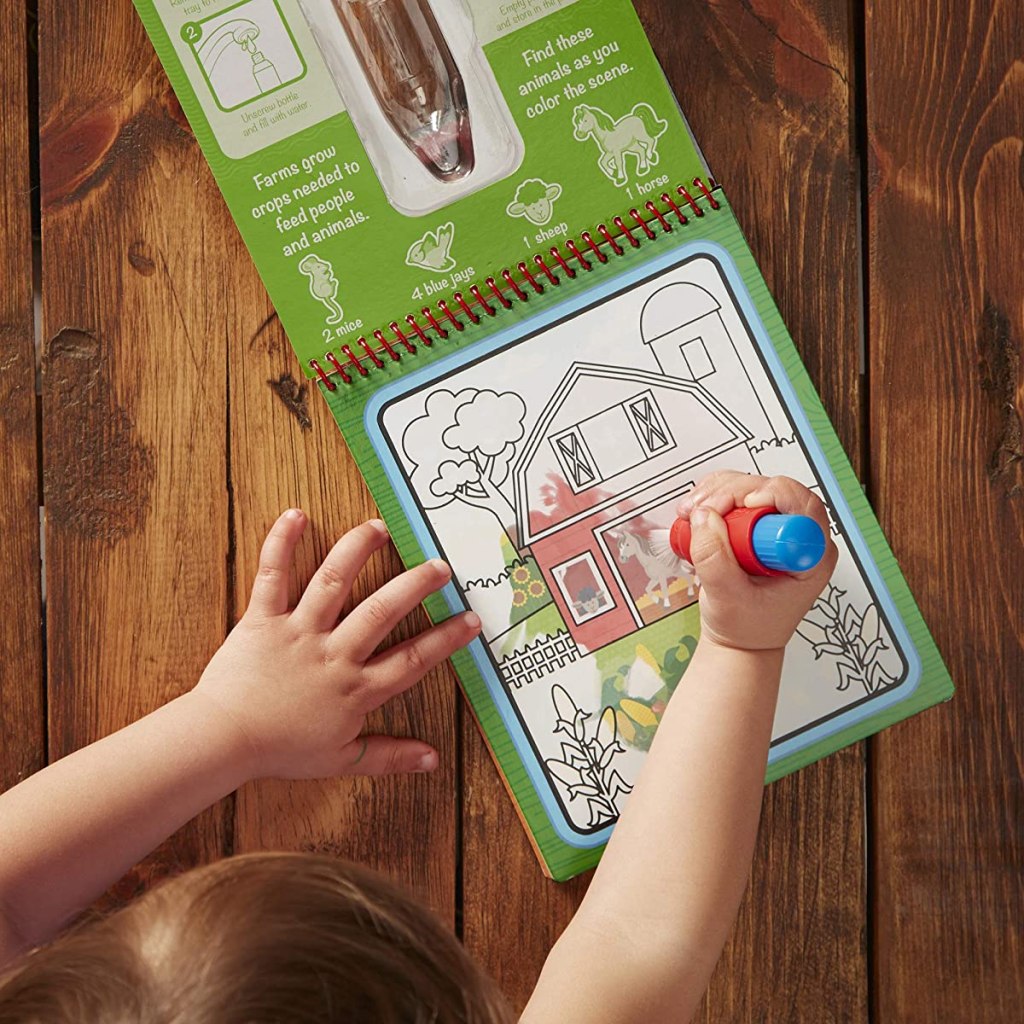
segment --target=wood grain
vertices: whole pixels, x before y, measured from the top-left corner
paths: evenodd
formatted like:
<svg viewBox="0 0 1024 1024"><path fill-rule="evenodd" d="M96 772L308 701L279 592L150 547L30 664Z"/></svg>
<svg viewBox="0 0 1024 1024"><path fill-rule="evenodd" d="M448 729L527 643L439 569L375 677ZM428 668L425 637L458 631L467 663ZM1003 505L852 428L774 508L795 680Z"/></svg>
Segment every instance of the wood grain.
<svg viewBox="0 0 1024 1024"><path fill-rule="evenodd" d="M0 592L5 597L0 624L0 792L40 768L45 755L40 577L36 372L34 340L29 155L30 114L27 87L26 14L22 5L6 4L0 11L0 180L5 184L0 210L0 466Z"/></svg>
<svg viewBox="0 0 1024 1024"><path fill-rule="evenodd" d="M871 1013L879 1024L1019 1021L1024 992L1024 545L1024 274L1018 254L1024 231L1024 86L1019 5L1010 0L868 4L870 393L860 390L857 155L854 150L853 6L839 0L719 0L714 5L638 0L637 7L716 176L724 185L854 465L866 468L883 524L961 689L953 703L896 727L871 743L871 808L866 808L863 748L854 748L770 787L749 896L700 1016L703 1021L866 1021L869 980L864 816L871 826ZM295 575L296 590L344 527L373 513L367 494L321 399L308 389L129 1L113 0L100 19L87 3L43 5L41 35L45 500L47 517L50 755L55 757L135 718L190 686L244 605L264 529L284 506L302 505L315 522ZM382 714L375 727L422 736L441 748L443 770L433 778L254 786L186 828L117 889L123 898L157 877L236 849L317 849L376 865L415 889L449 921L460 921L467 944L522 1006L550 947L584 894L586 878L563 886L545 880L448 670ZM44 743L39 620L35 412L23 7L0 11L0 166L5 184L0 223L0 568L0 694L0 787L39 767ZM360 594L398 570L391 554L370 566Z"/></svg>
<svg viewBox="0 0 1024 1024"><path fill-rule="evenodd" d="M668 0L637 0L637 10L717 178L724 183L813 378L856 465L860 460L858 223L856 158L852 142L852 45L848 7L837 0L808 0L795 4L772 0L727 0L711 5L679 5ZM707 1020L847 1021L864 1019L867 1011L865 920L863 747L856 747L770 787L749 896L701 1016ZM571 917L585 889L585 880L561 887L543 879L469 716L464 714L464 916L466 942L500 979L518 1006L527 998L551 943ZM509 919L530 923L509 929Z"/></svg>
<svg viewBox="0 0 1024 1024"><path fill-rule="evenodd" d="M378 514L323 399L301 377L293 352L234 230L225 226L232 299L227 314L237 327L230 344L230 436L235 549L235 608L243 612L265 531L281 511L290 506L302 507L312 518L312 529L303 544L293 586L296 594L343 531ZM298 783L265 782L241 791L237 804L235 850L296 849L330 853L378 868L414 891L454 926L456 863L456 684L449 668L432 673L423 684L374 715L368 730L424 739L438 748L442 764L436 775ZM374 558L356 588L357 601L402 569L395 552ZM401 633L425 628L426 618L419 612Z"/></svg>
<svg viewBox="0 0 1024 1024"><path fill-rule="evenodd" d="M50 756L54 758L114 730L190 688L226 633L228 520L225 434L226 292L217 245L226 228L220 202L194 185L208 173L129 0L105 4L100 18L89 4L45 4L41 12L41 166L43 195L44 475L46 510ZM229 845L227 805L212 810L184 829L120 885L118 895L129 896L150 879L216 857Z"/></svg>
<svg viewBox="0 0 1024 1024"><path fill-rule="evenodd" d="M959 688L953 702L903 724L872 742L875 1009L878 1021L1006 1024L1020 1020L1024 993L1024 487L1024 266L1018 258L1024 233L1024 73L1020 5L1010 0L958 1L937 9L934 4L868 4L868 107L871 150L870 231L872 484L882 521Z"/></svg>
<svg viewBox="0 0 1024 1024"><path fill-rule="evenodd" d="M685 21L672 3L638 3L638 8L713 173L729 194L760 267L855 468L861 462L858 177L853 128L853 43L849 8L845 0L734 0L688 6ZM769 787L749 890L733 936L712 983L702 1016L707 1021L851 1022L867 1018L866 884L864 870L864 745L844 751Z"/></svg>

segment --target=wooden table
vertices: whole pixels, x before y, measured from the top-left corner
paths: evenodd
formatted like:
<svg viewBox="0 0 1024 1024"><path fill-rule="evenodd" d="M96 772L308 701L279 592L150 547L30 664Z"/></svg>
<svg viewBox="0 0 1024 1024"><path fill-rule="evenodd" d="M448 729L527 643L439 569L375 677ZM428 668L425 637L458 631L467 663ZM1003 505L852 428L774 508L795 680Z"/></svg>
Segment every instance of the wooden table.
<svg viewBox="0 0 1024 1024"><path fill-rule="evenodd" d="M638 0L639 12L716 174L725 187L960 688L956 700L770 787L750 891L701 1017L709 1021L1019 1022L1024 1016L1024 437L1024 197L1024 21L1018 0L688 0ZM365 490L321 401L304 383L279 324L129 0L40 2L37 63L20 3L0 9L0 169L3 173L0 281L0 785L6 786L189 688L244 606L262 534L280 509L299 503L316 524L300 558L303 579L342 529L372 512ZM545 882L448 672L438 672L374 724L437 744L444 766L435 778L249 786L184 829L119 885L114 898L125 898L161 876L233 852L280 848L324 851L377 865L422 893L520 1002L587 885ZM34 384L31 246L34 201L41 196L42 394ZM40 616L38 505L45 501L45 631ZM365 586L377 585L398 568L393 557L375 562ZM38 125L42 190L29 178Z"/></svg>

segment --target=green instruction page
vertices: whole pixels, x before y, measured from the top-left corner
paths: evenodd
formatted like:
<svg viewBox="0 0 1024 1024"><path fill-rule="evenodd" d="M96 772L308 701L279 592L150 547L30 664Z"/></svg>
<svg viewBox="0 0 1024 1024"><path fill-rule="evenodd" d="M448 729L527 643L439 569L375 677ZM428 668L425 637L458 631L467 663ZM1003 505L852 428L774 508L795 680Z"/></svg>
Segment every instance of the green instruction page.
<svg viewBox="0 0 1024 1024"><path fill-rule="evenodd" d="M515 153L509 173L496 182L423 216L406 216L392 206L304 13L298 0L244 0L236 5L199 0L135 0L138 9L306 373L312 377L310 363L410 314L492 277L607 219L651 200L705 170L629 0L475 0L434 4L434 8L463 11L503 102ZM395 155L403 153L402 143L386 124L377 133ZM475 129L479 137L489 129L481 122Z"/></svg>

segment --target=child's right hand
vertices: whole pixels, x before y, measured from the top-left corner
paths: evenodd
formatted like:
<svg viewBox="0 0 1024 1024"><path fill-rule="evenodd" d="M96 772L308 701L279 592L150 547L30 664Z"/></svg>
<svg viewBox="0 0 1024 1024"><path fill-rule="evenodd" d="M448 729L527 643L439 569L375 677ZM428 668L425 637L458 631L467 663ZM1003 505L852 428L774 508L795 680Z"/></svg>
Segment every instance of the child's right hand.
<svg viewBox="0 0 1024 1024"><path fill-rule="evenodd" d="M690 521L692 529L691 558L701 584L700 606L702 622L702 638L722 646L746 650L774 650L784 648L799 624L818 598L835 569L838 551L831 539L828 515L822 501L806 487L787 477L769 478L726 471L710 474L680 505L679 514ZM807 515L817 521L827 539L826 553L819 565L809 572L781 578L753 577L740 568L731 548L723 516L735 508L769 506L787 514Z"/></svg>
<svg viewBox="0 0 1024 1024"><path fill-rule="evenodd" d="M362 524L342 537L325 559L294 609L289 607L288 579L295 549L308 521L303 513L294 509L279 517L264 543L249 605L241 620L211 661L189 698L206 703L203 712L219 715L238 733L241 747L249 752L248 777L315 778L335 775L433 771L438 755L428 744L413 739L361 735L366 715L414 685L428 672L476 637L482 624L474 612L456 616L388 650L376 653L391 631L427 597L449 582L452 572L443 562L430 561L394 578L341 618L355 580L372 554L389 542L386 527L379 520Z"/></svg>

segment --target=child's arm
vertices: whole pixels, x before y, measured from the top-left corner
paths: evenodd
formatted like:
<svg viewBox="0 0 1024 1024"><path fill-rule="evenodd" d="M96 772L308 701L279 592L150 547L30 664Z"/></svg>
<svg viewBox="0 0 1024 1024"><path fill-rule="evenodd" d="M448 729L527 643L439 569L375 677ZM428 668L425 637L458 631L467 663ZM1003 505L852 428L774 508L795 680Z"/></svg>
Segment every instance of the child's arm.
<svg viewBox="0 0 1024 1024"><path fill-rule="evenodd" d="M325 560L294 610L288 608L288 575L296 545L307 523L295 510L279 518L266 541L248 610L207 668L195 689L132 725L52 765L0 796L0 965L22 949L47 941L63 924L182 824L250 779L272 776L292 778L434 770L437 752L419 740L361 736L365 715L405 690L477 634L480 621L474 614L459 616L381 654L373 653L394 627L427 596L448 582L451 573L443 563L427 563L390 581L338 623L353 582L369 557L389 539L382 522L364 523L341 539Z"/></svg>
<svg viewBox="0 0 1024 1024"><path fill-rule="evenodd" d="M739 568L729 546L722 516L736 506L776 506L780 511L814 516L829 537L825 508L811 492L794 482L728 473L707 478L681 512L692 515L694 565L701 582L702 636L692 660L662 720L645 766L577 915L553 949L522 1021L534 1024L582 1022L672 1024L688 1021L696 1010L730 930L749 875L785 644L830 577L838 554L832 542L821 565L809 574L782 579L750 578Z"/></svg>

